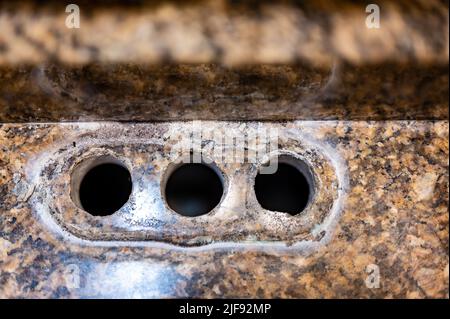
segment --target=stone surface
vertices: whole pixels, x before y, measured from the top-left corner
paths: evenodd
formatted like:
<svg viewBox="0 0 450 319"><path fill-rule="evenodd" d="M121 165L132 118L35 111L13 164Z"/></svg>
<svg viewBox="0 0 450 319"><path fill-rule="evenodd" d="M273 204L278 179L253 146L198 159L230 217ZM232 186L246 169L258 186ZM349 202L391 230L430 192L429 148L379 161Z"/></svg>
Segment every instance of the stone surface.
<svg viewBox="0 0 450 319"><path fill-rule="evenodd" d="M133 64L109 64L98 63L85 66L69 66L54 64L36 66L0 67L0 122L108 121L239 120L319 120L323 119L356 120L379 120L406 119L419 120L448 119L448 65L402 64L385 63L377 65L353 66L337 63L331 68L312 67L304 64L243 66L238 68L229 68L218 65L164 65L157 66Z"/></svg>
<svg viewBox="0 0 450 319"><path fill-rule="evenodd" d="M65 26L66 17L65 8L66 4L59 1L5 1L0 4L0 65L31 63L35 64L54 60L64 63L84 64L97 61L108 62L160 63L167 61L179 63L216 63L228 65L272 63L292 63L299 60L314 65L332 65L336 59L357 64L376 63L387 61L404 62L421 61L425 63L435 62L448 63L449 46L448 35L448 2L439 0L391 1L382 0L377 2L380 8L380 28L366 28L367 1L312 1L308 2L290 1L218 1L214 0L194 1L135 1L131 2L115 1L92 1L82 0L77 2L81 11L80 29L70 29Z"/></svg>
<svg viewBox="0 0 450 319"><path fill-rule="evenodd" d="M0 298L172 297L399 298L449 298L448 52L448 0L380 1L381 29L366 28L365 1L186 1L110 1L76 1L81 9L81 29L66 29L65 5L59 1L0 1ZM252 181L258 165L217 164L227 180L226 194L219 208L200 218L182 219L165 206L160 189L164 173L174 159L169 153L177 140L173 132L188 136L186 120L211 120L203 125L208 129L230 131L260 125L281 130L280 147L301 154L313 167L317 195L304 213L294 217L261 209L252 194ZM71 203L70 172L87 155L113 154L123 159L136 182L129 205L108 218L93 217ZM209 146L215 139L208 139L202 144Z"/></svg>
<svg viewBox="0 0 450 319"><path fill-rule="evenodd" d="M83 142L95 126L96 134L107 133L112 127L149 136L155 124L1 124L0 130L0 296L4 298L13 297L48 297L63 298L88 297L231 297L420 298L449 298L448 252L449 244L448 211L449 190L448 162L448 121L388 121L382 122L348 121L300 122L277 124L284 128L299 129L325 144L343 159L348 172L349 186L337 223L333 226L329 240L309 251L297 250L288 251L256 242L255 247L241 248L225 248L206 246L194 248L159 247L155 242L145 242L138 245L130 241L120 245L100 245L96 242L81 244L68 237L55 235L35 209L37 203L48 204L48 199L41 197L29 177L38 174L44 166L44 162L33 162L37 154L55 146ZM366 284L373 264L380 268L380 288L368 288ZM54 200L62 195L54 193ZM27 171L28 166L36 170Z"/></svg>
<svg viewBox="0 0 450 319"><path fill-rule="evenodd" d="M395 1L380 1L380 29L366 28L366 3L362 1L278 1L245 2L200 0L188 1L135 1L125 4L121 1L82 1L77 2L81 10L81 29L65 28L65 5L58 1L0 2L0 122L117 121L226 120L363 120L448 119L448 2L435 0Z"/></svg>

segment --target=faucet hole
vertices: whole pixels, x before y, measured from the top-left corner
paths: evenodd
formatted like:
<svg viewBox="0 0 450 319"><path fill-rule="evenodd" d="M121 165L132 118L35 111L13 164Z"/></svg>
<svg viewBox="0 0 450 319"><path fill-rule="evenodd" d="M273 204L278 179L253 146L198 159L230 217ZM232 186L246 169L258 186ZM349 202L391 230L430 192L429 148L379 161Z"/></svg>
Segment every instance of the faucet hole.
<svg viewBox="0 0 450 319"><path fill-rule="evenodd" d="M307 207L313 196L313 179L311 171L306 163L292 156L283 155L278 157L278 169L272 174L263 174L260 172L256 175L254 188L257 200L262 207L267 210L287 213L291 215L296 215L300 213Z"/></svg>
<svg viewBox="0 0 450 319"><path fill-rule="evenodd" d="M127 168L118 161L108 156L88 161L82 164L77 168L72 176L72 186L73 184L72 198L75 204L92 215L97 216L108 216L119 210L129 199L132 189L132 182L130 173Z"/></svg>
<svg viewBox="0 0 450 319"><path fill-rule="evenodd" d="M221 201L223 194L223 185L222 176L220 176L217 168L201 163L187 163L179 166L169 175L165 187L165 198L169 207L180 215L192 217L198 216L206 214L215 208Z"/></svg>

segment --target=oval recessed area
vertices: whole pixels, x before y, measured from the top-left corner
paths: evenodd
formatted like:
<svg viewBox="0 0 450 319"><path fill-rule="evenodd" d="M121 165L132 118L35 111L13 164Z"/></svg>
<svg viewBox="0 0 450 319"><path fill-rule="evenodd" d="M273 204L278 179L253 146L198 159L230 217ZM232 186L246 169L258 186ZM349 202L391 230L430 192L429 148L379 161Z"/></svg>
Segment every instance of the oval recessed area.
<svg viewBox="0 0 450 319"><path fill-rule="evenodd" d="M107 156L87 161L76 168L72 176L72 198L77 205L90 214L96 216L107 216L112 214L119 210L129 199L132 189L132 182L130 173L126 167L117 160Z"/></svg>
<svg viewBox="0 0 450 319"><path fill-rule="evenodd" d="M314 189L312 173L306 163L292 156L283 155L278 157L278 166L276 171L272 174L265 174L258 172L255 181L254 187L256 198L260 205L266 210L287 213L291 215L296 215L300 213L307 207L313 196Z"/></svg>
<svg viewBox="0 0 450 319"><path fill-rule="evenodd" d="M194 217L206 214L215 208L220 202L224 193L222 178L219 174L218 169L202 163L186 163L177 167L171 172L166 181L164 194L168 205L172 210L184 216Z"/></svg>

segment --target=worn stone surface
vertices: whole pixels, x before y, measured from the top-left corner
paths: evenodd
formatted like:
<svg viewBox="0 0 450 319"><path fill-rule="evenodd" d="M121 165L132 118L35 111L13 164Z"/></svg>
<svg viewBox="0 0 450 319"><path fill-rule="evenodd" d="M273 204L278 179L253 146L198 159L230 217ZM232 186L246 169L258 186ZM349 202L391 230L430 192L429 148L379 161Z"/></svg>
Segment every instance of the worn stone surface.
<svg viewBox="0 0 450 319"><path fill-rule="evenodd" d="M120 125L114 124L85 124L85 129L66 143L55 143L52 148L36 153L25 169L25 177L33 187L33 206L39 214L54 219L63 229L80 238L102 241L124 240L129 241L154 241L184 246L200 246L212 243L245 245L257 242L274 241L289 245L302 241L315 244L328 240L328 225L336 221L348 186L347 173L340 157L320 140L313 139L305 129L275 124L205 122L183 123L169 123L139 124ZM207 214L193 218L186 218L169 209L162 197L165 182L170 172L192 151L212 162L223 182L224 193L220 205ZM267 160L282 155L296 158L310 167L313 198L307 208L293 219L287 214L266 211L257 202L253 189L254 179L262 164ZM99 218L86 213L72 200L77 187L72 176L99 157L117 160L128 168L133 182L133 191L126 205L111 216ZM201 136L198 146L192 146L191 136ZM264 136L268 134L277 136L271 146ZM261 146L271 151L261 152Z"/></svg>
<svg viewBox="0 0 450 319"><path fill-rule="evenodd" d="M59 298L82 297L253 297L425 298L448 298L449 291L448 164L448 121L387 121L383 122L347 121L303 122L276 124L287 129L299 129L325 144L343 159L348 173L349 187L337 224L333 226L330 240L309 251L297 250L287 252L278 247L246 248L177 248L159 247L153 242L133 246L130 241L120 245L81 244L68 237L56 235L48 226L48 220L43 220L35 208L38 203L45 205L47 199L41 198L29 177L38 173L45 163L33 161L37 154L56 146L84 140L94 124L1 124L0 130L0 297L52 297ZM97 135L107 131L113 126L134 132L150 131L154 124L106 124L96 126ZM371 264L378 265L380 272L380 287L370 289L366 286L367 268ZM37 170L33 173L25 169L31 164ZM55 200L63 194L54 193Z"/></svg>
<svg viewBox="0 0 450 319"><path fill-rule="evenodd" d="M63 63L118 62L156 63L167 61L179 63L218 63L228 65L264 63L291 63L301 61L316 65L332 65L336 59L357 64L375 63L384 61L407 62L448 62L449 47L448 34L448 1L428 0L377 1L380 8L380 29L366 28L366 1L219 1L215 0L193 1L113 1L82 1L77 2L81 10L81 29L70 29L65 26L66 17L65 8L66 4L59 1L3 1L0 5L0 65L29 63L34 64L55 60Z"/></svg>
<svg viewBox="0 0 450 319"><path fill-rule="evenodd" d="M81 29L65 28L65 5L59 1L0 1L0 298L163 297L449 298L448 51L448 0L380 1L381 29L367 29L365 1L250 1L134 1L125 6L123 1L77 1L81 9ZM252 182L257 165L217 164L227 180L227 192L218 209L200 218L182 219L165 206L159 187L165 171L174 158L169 155L174 132L186 135L186 122L147 123L148 121L214 120L204 125L211 129L249 128L259 120L270 121L261 125L281 129L280 147L302 155L312 166L318 181L317 196L304 213L294 216L262 210L253 197ZM70 196L70 172L82 158L110 153L121 158L131 171L135 185L129 206L107 218L92 217L72 203ZM379 269L379 288L368 286ZM147 122L140 124L101 123L97 121ZM28 123L92 121L97 123Z"/></svg>
<svg viewBox="0 0 450 319"><path fill-rule="evenodd" d="M366 27L366 1L222 1L202 0L180 1L78 1L81 11L81 29L67 29L65 4L58 1L0 1L0 122L122 121L223 120L387 120L448 120L448 0L380 1L380 29Z"/></svg>

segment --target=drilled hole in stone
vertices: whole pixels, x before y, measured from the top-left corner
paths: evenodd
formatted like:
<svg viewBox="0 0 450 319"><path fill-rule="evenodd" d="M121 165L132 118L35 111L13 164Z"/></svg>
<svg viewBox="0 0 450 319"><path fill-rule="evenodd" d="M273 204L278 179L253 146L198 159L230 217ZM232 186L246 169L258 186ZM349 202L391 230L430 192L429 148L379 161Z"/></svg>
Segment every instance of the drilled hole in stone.
<svg viewBox="0 0 450 319"><path fill-rule="evenodd" d="M180 166L175 169L168 178L165 187L165 198L169 207L176 212L184 216L194 217L206 214L215 208L220 202L223 195L223 184L222 179L216 168L205 164L197 163L187 163Z"/></svg>
<svg viewBox="0 0 450 319"><path fill-rule="evenodd" d="M88 161L77 168L72 176L72 198L77 205L92 215L97 216L105 216L110 215L119 210L129 199L132 189L132 182L130 173L126 167L116 160L109 157L105 157Z"/></svg>
<svg viewBox="0 0 450 319"><path fill-rule="evenodd" d="M280 156L278 159L278 169L272 174L263 174L260 172L256 175L254 188L256 197L261 207L267 210L287 213L294 215L301 213L307 206L311 200L314 192L313 178L310 170L307 164L300 160L291 156Z"/></svg>

